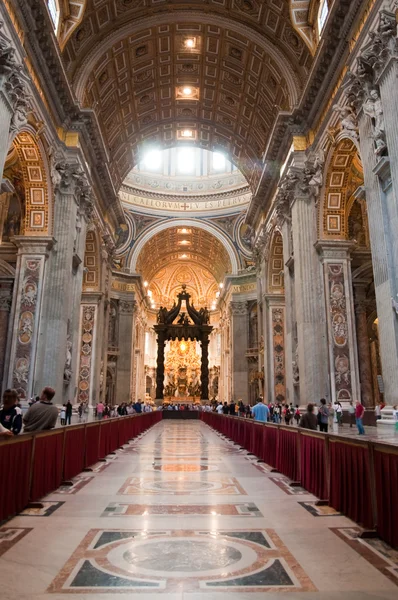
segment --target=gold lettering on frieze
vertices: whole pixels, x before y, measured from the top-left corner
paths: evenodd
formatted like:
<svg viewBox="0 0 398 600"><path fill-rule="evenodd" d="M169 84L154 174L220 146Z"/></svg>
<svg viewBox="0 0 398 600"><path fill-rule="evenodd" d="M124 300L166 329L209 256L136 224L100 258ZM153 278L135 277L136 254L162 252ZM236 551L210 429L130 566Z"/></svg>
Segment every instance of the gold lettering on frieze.
<svg viewBox="0 0 398 600"><path fill-rule="evenodd" d="M192 211L216 210L223 208L227 208L247 203L250 198L248 194L230 198L223 198L216 200L211 200L199 202L186 201L182 202L171 200L164 200L137 196L124 191L119 192L121 202L126 202L126 203L153 209L162 210L170 210L179 212Z"/></svg>
<svg viewBox="0 0 398 600"><path fill-rule="evenodd" d="M112 290L118 291L121 292L136 292L136 285L131 283L124 283L117 281L113 280L112 283Z"/></svg>
<svg viewBox="0 0 398 600"><path fill-rule="evenodd" d="M256 283L249 283L251 284L233 285L231 289L232 293L246 293L254 291L256 291L257 288Z"/></svg>

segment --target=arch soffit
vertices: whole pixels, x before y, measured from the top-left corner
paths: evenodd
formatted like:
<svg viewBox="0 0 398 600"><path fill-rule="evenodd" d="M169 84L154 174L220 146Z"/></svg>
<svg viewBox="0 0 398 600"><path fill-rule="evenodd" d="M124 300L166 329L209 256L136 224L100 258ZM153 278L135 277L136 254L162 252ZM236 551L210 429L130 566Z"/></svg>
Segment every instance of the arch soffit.
<svg viewBox="0 0 398 600"><path fill-rule="evenodd" d="M85 246L84 263L83 292L88 292L92 291L97 292L101 290L101 263L99 239L98 232L95 226L88 230L86 234Z"/></svg>
<svg viewBox="0 0 398 600"><path fill-rule="evenodd" d="M236 275L241 267L239 256L231 240L219 229L213 225L193 219L174 219L169 221L158 223L144 232L135 242L133 250L128 260L128 264L132 272L136 272L137 262L140 254L146 243L156 235L167 229L178 227L184 228L189 227L193 227L204 230L212 235L222 243L228 255L231 265L231 274Z"/></svg>
<svg viewBox="0 0 398 600"><path fill-rule="evenodd" d="M290 7L291 21L294 28L305 42L313 55L316 49L316 43L314 33L314 29L309 22L309 13L312 0L290 0Z"/></svg>
<svg viewBox="0 0 398 600"><path fill-rule="evenodd" d="M5 277L9 278L10 277L15 278L16 272L16 271L12 266L2 259L0 259L0 279Z"/></svg>
<svg viewBox="0 0 398 600"><path fill-rule="evenodd" d="M283 272L284 268L283 251L283 239L280 230L275 227L272 237L269 256L268 265L267 287L270 294L284 294L284 287Z"/></svg>
<svg viewBox="0 0 398 600"><path fill-rule="evenodd" d="M23 176L25 188L25 210L24 235L51 235L53 230L53 204L50 200L53 196L50 181L47 157L41 142L37 139L35 131L29 128L25 128L15 136L12 143L17 153Z"/></svg>
<svg viewBox="0 0 398 600"><path fill-rule="evenodd" d="M336 143L330 148L325 168L326 177L321 196L321 200L318 205L318 231L320 239L346 239L348 233L347 231L348 213L351 208L352 195L359 186L363 184L363 174L358 145L351 139L342 134L336 139Z"/></svg>
<svg viewBox="0 0 398 600"><path fill-rule="evenodd" d="M58 41L61 51L62 51L75 30L82 23L88 0L58 0L60 14L57 33Z"/></svg>

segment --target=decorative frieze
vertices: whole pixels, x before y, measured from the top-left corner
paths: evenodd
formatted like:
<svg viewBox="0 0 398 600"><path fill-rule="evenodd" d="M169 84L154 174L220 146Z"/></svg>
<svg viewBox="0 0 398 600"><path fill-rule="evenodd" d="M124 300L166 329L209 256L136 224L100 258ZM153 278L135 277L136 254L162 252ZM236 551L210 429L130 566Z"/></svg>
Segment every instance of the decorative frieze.
<svg viewBox="0 0 398 600"><path fill-rule="evenodd" d="M274 391L274 399L278 402L284 402L286 396L285 373L285 346L284 348L285 311L283 307L273 307L271 310L272 332L273 359Z"/></svg>
<svg viewBox="0 0 398 600"><path fill-rule="evenodd" d="M81 335L80 356L80 360L78 378L78 402L89 402L91 398L91 394L93 361L94 340L97 305L92 305L84 304L81 308Z"/></svg>

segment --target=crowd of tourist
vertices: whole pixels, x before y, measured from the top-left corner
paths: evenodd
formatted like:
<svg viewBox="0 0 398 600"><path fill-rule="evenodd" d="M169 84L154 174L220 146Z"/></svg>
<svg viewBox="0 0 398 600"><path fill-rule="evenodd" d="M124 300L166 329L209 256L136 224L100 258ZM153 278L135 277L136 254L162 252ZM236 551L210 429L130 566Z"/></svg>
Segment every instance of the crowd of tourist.
<svg viewBox="0 0 398 600"><path fill-rule="evenodd" d="M244 403L242 399L230 402L214 400L204 403L165 403L157 410L177 411L196 410L253 419L260 422L271 422L276 424L293 425L312 430L318 429L322 432L336 432L343 424L343 405L338 401L328 404L323 397L318 404L309 403L305 411L301 411L300 406L285 402L265 403L261 396L253 407ZM17 391L13 389L5 389L0 410L0 440L23 432L31 432L53 429L60 418L60 426L71 425L74 406L70 401L63 405L60 410L53 402L55 391L49 387L45 387L40 395L30 400L28 410L23 414ZM99 420L151 412L157 409L149 398L145 402L138 400L134 402L111 405L99 401L94 409L94 418ZM359 436L365 434L363 422L365 410L359 400L355 405L349 401L348 412L349 427L357 426ZM83 402L77 405L78 420L81 422L88 410L87 404ZM381 418L381 411L385 405L379 403L374 410L376 419ZM398 408L393 406L393 414L398 431Z"/></svg>

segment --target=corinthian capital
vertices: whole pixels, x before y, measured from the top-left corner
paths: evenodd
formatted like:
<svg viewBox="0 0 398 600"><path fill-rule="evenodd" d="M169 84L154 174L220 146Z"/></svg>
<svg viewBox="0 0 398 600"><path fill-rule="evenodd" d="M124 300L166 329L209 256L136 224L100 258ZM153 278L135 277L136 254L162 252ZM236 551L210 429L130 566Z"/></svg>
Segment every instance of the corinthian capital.
<svg viewBox="0 0 398 600"><path fill-rule="evenodd" d="M54 188L59 190L61 193L73 195L79 197L89 189L87 178L84 172L79 164L75 162L70 162L63 160L57 160L55 157L51 157L51 176Z"/></svg>
<svg viewBox="0 0 398 600"><path fill-rule="evenodd" d="M246 315L247 313L247 303L244 301L232 301L229 306L229 310L231 315L233 316Z"/></svg>

